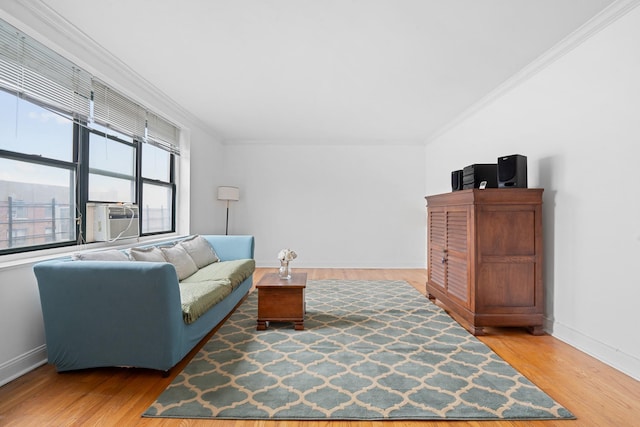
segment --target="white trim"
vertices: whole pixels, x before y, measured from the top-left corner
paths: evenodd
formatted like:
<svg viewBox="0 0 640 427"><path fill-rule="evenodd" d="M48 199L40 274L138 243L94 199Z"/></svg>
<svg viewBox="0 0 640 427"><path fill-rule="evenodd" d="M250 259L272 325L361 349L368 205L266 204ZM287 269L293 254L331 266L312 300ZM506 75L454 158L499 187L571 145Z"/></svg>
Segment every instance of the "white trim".
<svg viewBox="0 0 640 427"><path fill-rule="evenodd" d="M617 348L612 347L602 342L585 335L580 332L561 323L555 322L553 326L553 332L552 336L581 351L610 366L614 369L618 370L635 379L640 381L640 359L631 354L626 353Z"/></svg>
<svg viewBox="0 0 640 427"><path fill-rule="evenodd" d="M0 365L0 387L29 372L47 363L46 345L44 344L30 351L8 361Z"/></svg>
<svg viewBox="0 0 640 427"><path fill-rule="evenodd" d="M428 137L424 143L427 144L435 140L471 116L508 92L531 78L576 48L584 42L632 10L640 4L640 0L617 0L554 46L482 98L451 121Z"/></svg>
<svg viewBox="0 0 640 427"><path fill-rule="evenodd" d="M392 265L386 264L376 261L337 262L322 260L306 260L308 261L298 263L297 261L290 264L292 270L301 269L330 269L334 268L347 269L375 269L414 270L416 269L425 270L425 264L407 262L395 263ZM280 265L277 260L269 259L255 259L256 264L256 268L273 268L275 273Z"/></svg>
<svg viewBox="0 0 640 427"><path fill-rule="evenodd" d="M304 138L272 139L237 139L231 138L221 141L225 145L232 145L236 146L245 145L258 145L262 146L266 145L277 146L344 146L347 139L333 138L326 139L320 138ZM424 139L358 139L348 138L348 146L362 146L366 147L375 146L420 146L424 145Z"/></svg>

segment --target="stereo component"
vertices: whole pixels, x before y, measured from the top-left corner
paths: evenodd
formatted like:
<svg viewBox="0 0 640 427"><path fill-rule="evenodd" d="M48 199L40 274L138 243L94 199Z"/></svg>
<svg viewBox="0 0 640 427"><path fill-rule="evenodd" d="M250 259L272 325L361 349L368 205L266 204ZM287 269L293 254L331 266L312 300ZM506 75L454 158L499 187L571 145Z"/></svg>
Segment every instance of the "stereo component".
<svg viewBox="0 0 640 427"><path fill-rule="evenodd" d="M497 165L498 177L498 188L527 188L527 157L519 154L515 154L513 155L499 157Z"/></svg>
<svg viewBox="0 0 640 427"><path fill-rule="evenodd" d="M498 188L497 173L497 164L475 164L464 167L463 171L463 189L479 188L481 182L486 181L486 188Z"/></svg>

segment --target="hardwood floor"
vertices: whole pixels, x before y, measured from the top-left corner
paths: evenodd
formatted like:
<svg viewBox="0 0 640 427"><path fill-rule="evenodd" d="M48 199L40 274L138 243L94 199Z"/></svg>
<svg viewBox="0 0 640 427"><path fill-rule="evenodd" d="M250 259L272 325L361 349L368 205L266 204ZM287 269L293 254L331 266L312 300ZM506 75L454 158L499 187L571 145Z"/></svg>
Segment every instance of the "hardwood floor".
<svg viewBox="0 0 640 427"><path fill-rule="evenodd" d="M151 419L139 417L194 355L199 348L193 350L165 379L159 372L139 369L96 369L58 374L52 366L45 365L0 388L0 426L178 426L182 427L203 426L248 427L349 427L486 426L627 426L640 425L640 383L608 366L548 335L533 336L520 329L500 329L480 338L498 354L556 400L575 414L578 419L569 421L439 422L386 421L382 422L324 421L255 421L168 419ZM421 270L298 269L308 273L308 279L335 279L406 280L423 293L427 273ZM272 269L258 269L254 277L255 282Z"/></svg>

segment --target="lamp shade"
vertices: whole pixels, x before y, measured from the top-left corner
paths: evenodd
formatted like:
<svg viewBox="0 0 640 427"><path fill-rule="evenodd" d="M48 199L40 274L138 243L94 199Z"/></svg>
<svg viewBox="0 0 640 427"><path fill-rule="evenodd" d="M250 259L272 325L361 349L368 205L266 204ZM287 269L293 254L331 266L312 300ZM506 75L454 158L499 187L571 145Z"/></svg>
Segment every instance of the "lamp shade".
<svg viewBox="0 0 640 427"><path fill-rule="evenodd" d="M217 199L227 201L239 201L239 187L223 186L218 187Z"/></svg>

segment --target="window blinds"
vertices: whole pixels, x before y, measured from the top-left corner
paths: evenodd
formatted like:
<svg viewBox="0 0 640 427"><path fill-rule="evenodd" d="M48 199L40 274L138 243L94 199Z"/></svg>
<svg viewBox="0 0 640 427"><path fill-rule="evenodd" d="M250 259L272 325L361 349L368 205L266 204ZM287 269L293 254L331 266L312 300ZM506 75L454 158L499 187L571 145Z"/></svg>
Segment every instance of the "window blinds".
<svg viewBox="0 0 640 427"><path fill-rule="evenodd" d="M33 39L23 34L0 19L0 85L11 91L61 110L81 119L87 119L89 115L91 91L91 76L64 58Z"/></svg>
<svg viewBox="0 0 640 427"><path fill-rule="evenodd" d="M179 145L179 133L178 128L163 118L152 113L147 113L147 142L158 147L166 150L175 154L180 154L176 149Z"/></svg>
<svg viewBox="0 0 640 427"><path fill-rule="evenodd" d="M145 134L146 110L139 105L100 82L94 79L93 84L93 120L102 125L107 126L135 138L143 138Z"/></svg>
<svg viewBox="0 0 640 427"><path fill-rule="evenodd" d="M68 113L79 120L98 123L133 137L143 140L175 154L179 154L179 128L163 118L123 95L61 56L2 20L0 20L0 86L6 89Z"/></svg>

